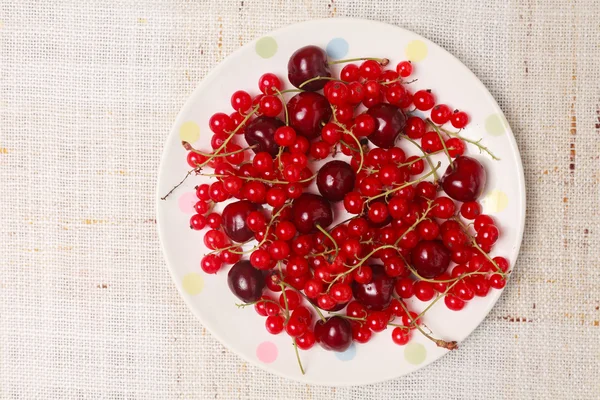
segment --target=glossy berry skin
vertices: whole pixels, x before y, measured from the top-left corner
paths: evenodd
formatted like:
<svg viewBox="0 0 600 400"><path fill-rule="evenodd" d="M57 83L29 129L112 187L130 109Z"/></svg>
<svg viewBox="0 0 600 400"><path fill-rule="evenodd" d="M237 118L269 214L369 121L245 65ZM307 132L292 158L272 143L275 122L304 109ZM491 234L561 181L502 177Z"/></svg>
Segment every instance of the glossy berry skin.
<svg viewBox="0 0 600 400"><path fill-rule="evenodd" d="M309 193L304 193L294 200L292 207L292 221L299 233L306 234L317 230L316 225L318 225L325 228L331 224L333 220L333 214L330 203L325 198L321 196Z"/></svg>
<svg viewBox="0 0 600 400"><path fill-rule="evenodd" d="M265 285L265 280L262 272L254 268L248 260L242 260L233 265L229 272L227 277L228 285L233 294L237 296L241 300L247 303L253 302L260 299Z"/></svg>
<svg viewBox="0 0 600 400"><path fill-rule="evenodd" d="M275 132L285 124L282 121L276 118L262 116L255 119L248 124L245 129L244 136L249 146L257 145L252 150L256 153L265 152L269 153L273 158L278 154L279 146L275 141Z"/></svg>
<svg viewBox="0 0 600 400"><path fill-rule="evenodd" d="M387 149L393 147L398 136L403 129L406 123L406 117L400 108L390 104L384 103L380 103L370 108L367 112L375 121L375 129L373 133L368 136L368 140L372 142L376 146Z"/></svg>
<svg viewBox="0 0 600 400"><path fill-rule="evenodd" d="M481 195L485 187L486 179L486 173L483 165L473 158L466 156L459 156L454 161L454 169L451 164L447 169L441 180L443 189L447 195L455 200L463 202L468 202L477 200Z"/></svg>
<svg viewBox="0 0 600 400"><path fill-rule="evenodd" d="M309 139L317 138L321 133L322 126L331 120L332 113L331 108L326 98L318 93L310 92L302 92L292 97L287 104L290 124L297 133Z"/></svg>
<svg viewBox="0 0 600 400"><path fill-rule="evenodd" d="M380 311L389 305L393 293L395 280L387 275L384 271L383 267L378 265L372 265L371 269L373 272L372 278L370 282L361 284L357 282L354 282L352 287L354 296L356 300L370 310Z"/></svg>
<svg viewBox="0 0 600 400"><path fill-rule="evenodd" d="M316 339L324 349L331 351L343 352L349 348L352 342L352 329L349 321L340 317L334 316L327 318L324 323L320 318L317 322L314 329L314 332Z"/></svg>
<svg viewBox="0 0 600 400"><path fill-rule="evenodd" d="M442 243L441 241L437 240L431 241L420 241L412 251L411 255L412 263L420 276L431 279L437 277L446 271L450 262L450 253Z"/></svg>
<svg viewBox="0 0 600 400"><path fill-rule="evenodd" d="M332 77L327 59L327 55L324 50L316 46L311 45L300 48L292 54L288 63L288 79L293 86L299 88L302 83L310 79L318 76L323 77ZM311 92L323 89L328 80L316 80L303 86L302 89Z"/></svg>
<svg viewBox="0 0 600 400"><path fill-rule="evenodd" d="M343 200L345 195L351 191L354 187L356 176L355 172L349 164L343 161L337 160L329 162L322 166L317 175L317 187L322 196L328 200L335 202Z"/></svg>
<svg viewBox="0 0 600 400"><path fill-rule="evenodd" d="M230 239L239 243L244 242L252 238L255 235L249 227L246 220L249 214L259 209L258 205L246 200L242 200L228 204L223 210L222 215L222 225L225 232Z"/></svg>

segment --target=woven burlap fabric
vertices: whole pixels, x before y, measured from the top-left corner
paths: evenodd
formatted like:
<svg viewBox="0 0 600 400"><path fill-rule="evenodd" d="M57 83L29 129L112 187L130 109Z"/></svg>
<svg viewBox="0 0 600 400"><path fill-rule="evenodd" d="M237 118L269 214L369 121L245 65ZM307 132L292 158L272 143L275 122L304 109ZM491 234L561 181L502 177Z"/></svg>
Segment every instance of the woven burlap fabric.
<svg viewBox="0 0 600 400"><path fill-rule="evenodd" d="M600 249L600 86L600 3L591 0L487 1L379 0L335 1L71 0L60 1L0 0L0 398L5 399L442 399L595 399L600 397ZM198 82L228 54L254 38L291 23L318 17L364 17L399 25L431 39L458 57L480 78L497 99L515 133L525 168L528 200L526 230L517 269L500 301L482 324L457 350L430 366L404 378L370 386L350 388L313 387L280 378L247 364L212 338L184 305L172 283L161 253L156 231L154 204L157 173L162 147L177 113Z"/></svg>

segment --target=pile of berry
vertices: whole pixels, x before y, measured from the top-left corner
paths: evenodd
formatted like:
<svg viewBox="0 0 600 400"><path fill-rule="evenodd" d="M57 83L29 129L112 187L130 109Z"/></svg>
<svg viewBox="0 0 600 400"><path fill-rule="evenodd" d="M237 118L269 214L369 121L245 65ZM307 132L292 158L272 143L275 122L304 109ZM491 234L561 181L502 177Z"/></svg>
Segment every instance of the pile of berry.
<svg viewBox="0 0 600 400"><path fill-rule="evenodd" d="M232 292L264 318L267 332L275 335L285 330L297 348L307 350L317 343L327 350L344 351L354 341L366 344L374 333L390 329L393 342L406 345L415 329L442 347L453 349L457 343L434 338L422 323L424 314L441 299L448 309L458 311L476 296L486 296L491 288L502 289L510 266L505 258L489 255L500 234L491 217L482 214L478 201L486 182L485 168L475 159L465 155L467 141L496 159L486 147L459 134L468 123L468 114L437 103L430 89L411 93L407 86L413 69L411 62L401 61L394 70L385 68L389 60L370 58L329 62L325 52L315 45L297 49L288 62L288 80L296 89L284 89L280 78L268 72L257 82L261 93L255 96L240 90L231 95L232 114L216 113L210 119L212 152L200 151L184 141L192 174L211 176L214 182L197 186L196 214L190 220L192 230L210 229L204 234L204 243L212 251L199 262L204 271L213 275L229 264L228 283ZM333 204L339 201L350 217L334 226ZM430 304L419 314L410 310L404 300L414 297ZM449 163L444 174L430 156L443 154ZM346 63L338 77L333 77L329 64ZM216 204L228 202L220 213L213 210ZM401 144L418 153L408 156ZM449 124L459 132L442 127Z"/></svg>

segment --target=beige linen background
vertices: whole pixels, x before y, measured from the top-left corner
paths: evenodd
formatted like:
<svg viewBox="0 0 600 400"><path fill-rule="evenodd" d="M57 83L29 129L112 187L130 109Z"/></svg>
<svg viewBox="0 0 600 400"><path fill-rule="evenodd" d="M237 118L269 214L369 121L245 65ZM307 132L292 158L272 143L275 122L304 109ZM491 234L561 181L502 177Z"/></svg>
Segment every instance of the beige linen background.
<svg viewBox="0 0 600 400"><path fill-rule="evenodd" d="M336 1L70 0L56 1L0 0L0 399L392 399L596 399L600 397L600 191L600 2L589 0L489 1L378 0ZM162 146L180 107L206 73L231 52L256 37L288 24L315 18L344 16L375 19L408 28L443 46L470 67L499 101L515 133L525 168L528 202L526 231L516 272L496 307L458 351L409 376L376 385L351 388L313 387L279 378L247 364L212 338L184 305L172 283L159 248L154 216L155 184Z"/></svg>

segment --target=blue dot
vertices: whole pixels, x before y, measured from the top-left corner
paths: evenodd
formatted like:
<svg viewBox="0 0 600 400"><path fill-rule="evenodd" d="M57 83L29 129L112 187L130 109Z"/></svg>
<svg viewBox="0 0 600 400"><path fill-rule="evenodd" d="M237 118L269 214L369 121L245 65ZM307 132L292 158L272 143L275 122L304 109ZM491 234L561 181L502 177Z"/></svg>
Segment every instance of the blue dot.
<svg viewBox="0 0 600 400"><path fill-rule="evenodd" d="M345 39L341 38L333 38L328 44L326 48L327 53L330 58L335 59L340 59L345 56L348 52L349 48L349 44Z"/></svg>
<svg viewBox="0 0 600 400"><path fill-rule="evenodd" d="M343 352L335 352L335 355L339 360L344 361L349 361L353 359L356 355L356 347L354 343L352 343L348 349Z"/></svg>

